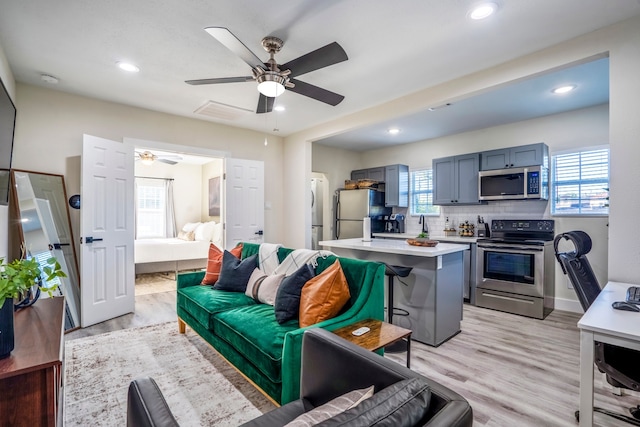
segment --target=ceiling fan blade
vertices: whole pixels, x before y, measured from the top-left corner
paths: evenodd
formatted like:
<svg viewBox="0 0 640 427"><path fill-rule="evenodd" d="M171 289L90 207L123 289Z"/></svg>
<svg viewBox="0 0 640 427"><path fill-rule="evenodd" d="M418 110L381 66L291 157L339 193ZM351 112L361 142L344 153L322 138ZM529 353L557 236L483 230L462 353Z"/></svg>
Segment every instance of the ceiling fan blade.
<svg viewBox="0 0 640 427"><path fill-rule="evenodd" d="M287 69L291 70L291 76L294 77L341 62L346 61L348 57L345 51L336 41L293 60L281 65L279 69Z"/></svg>
<svg viewBox="0 0 640 427"><path fill-rule="evenodd" d="M184 82L193 85L201 85L212 84L227 83L246 82L254 80L252 76L244 76L240 77L217 78L190 80Z"/></svg>
<svg viewBox="0 0 640 427"><path fill-rule="evenodd" d="M271 97L266 97L265 95L261 94L260 94L257 108L256 113L260 114L263 113L267 113L272 111L274 106L275 98Z"/></svg>
<svg viewBox="0 0 640 427"><path fill-rule="evenodd" d="M338 94L316 86L295 79L291 79L291 82L295 84L295 87L289 88L287 90L309 97L328 104L334 106L338 105L344 98L344 96Z"/></svg>
<svg viewBox="0 0 640 427"><path fill-rule="evenodd" d="M234 35L227 28L221 27L209 27L204 29L207 32L232 52L238 56L252 68L259 67L264 68L264 62L259 58L250 50Z"/></svg>
<svg viewBox="0 0 640 427"><path fill-rule="evenodd" d="M171 165L174 165L178 163L179 162L167 159L161 158L157 158L156 161L164 163Z"/></svg>

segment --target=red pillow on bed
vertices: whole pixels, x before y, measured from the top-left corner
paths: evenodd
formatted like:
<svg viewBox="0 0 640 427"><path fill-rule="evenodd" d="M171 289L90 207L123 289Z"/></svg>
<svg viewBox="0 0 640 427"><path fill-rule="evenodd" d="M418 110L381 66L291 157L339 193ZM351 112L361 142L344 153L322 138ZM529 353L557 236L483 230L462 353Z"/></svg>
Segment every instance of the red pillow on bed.
<svg viewBox="0 0 640 427"><path fill-rule="evenodd" d="M206 273L202 281L202 285L212 285L217 282L221 269L222 263L223 251L214 244L212 242L209 249L207 266ZM232 254L237 258L241 257L243 245L240 244L229 251Z"/></svg>

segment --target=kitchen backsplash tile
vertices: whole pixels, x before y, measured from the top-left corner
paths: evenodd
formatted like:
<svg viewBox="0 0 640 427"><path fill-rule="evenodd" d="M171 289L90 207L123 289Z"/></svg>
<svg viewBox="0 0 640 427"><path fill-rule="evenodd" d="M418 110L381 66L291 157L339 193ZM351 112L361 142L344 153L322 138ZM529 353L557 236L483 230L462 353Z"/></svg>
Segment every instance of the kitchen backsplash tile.
<svg viewBox="0 0 640 427"><path fill-rule="evenodd" d="M425 218L430 234L436 236L443 235L444 226L447 216L451 225L458 230L458 225L467 221L474 224L477 232L477 219L478 215L484 218L484 221L489 223L494 219L535 219L548 218L548 201L502 201L498 202L491 202L485 205L461 206L442 206L440 217L429 216ZM421 231L422 227L418 222L419 218L416 216L407 216L405 227L406 233L418 235ZM407 213L405 208L405 212L397 211L399 213Z"/></svg>

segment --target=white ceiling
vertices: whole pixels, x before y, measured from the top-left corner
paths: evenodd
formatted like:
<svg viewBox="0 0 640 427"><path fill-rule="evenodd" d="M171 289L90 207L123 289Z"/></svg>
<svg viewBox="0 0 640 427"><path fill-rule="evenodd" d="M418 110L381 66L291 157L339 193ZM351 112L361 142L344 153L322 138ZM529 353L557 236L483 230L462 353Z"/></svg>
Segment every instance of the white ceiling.
<svg viewBox="0 0 640 427"><path fill-rule="evenodd" d="M198 0L169 1L153 0L109 0L95 1L67 0L0 0L0 42L17 81L114 102L261 131L271 131L276 126L284 136L455 78L484 69L639 14L640 0L501 0L498 13L485 21L471 21L465 16L473 0L324 0L320 1ZM274 35L286 41L283 50L275 57L281 64L336 40L348 54L350 60L300 76L301 80L344 95L346 99L336 108L288 91L275 104L286 106L285 112L262 115L246 113L233 120L213 119L193 112L209 100L255 111L258 98L255 82L200 86L188 86L183 80L250 75L249 67L202 29L211 26L226 26L260 58L268 59L259 42L265 35ZM409 125L392 143L415 134L428 134L422 120L407 118ZM114 63L124 60L134 62L141 68L140 74L128 74L118 69ZM60 80L55 86L43 82L40 77L43 73L55 76ZM498 103L503 97L493 94L494 98L476 100L484 105ZM520 102L537 110L545 105L535 102ZM453 106L439 111L455 111Z"/></svg>

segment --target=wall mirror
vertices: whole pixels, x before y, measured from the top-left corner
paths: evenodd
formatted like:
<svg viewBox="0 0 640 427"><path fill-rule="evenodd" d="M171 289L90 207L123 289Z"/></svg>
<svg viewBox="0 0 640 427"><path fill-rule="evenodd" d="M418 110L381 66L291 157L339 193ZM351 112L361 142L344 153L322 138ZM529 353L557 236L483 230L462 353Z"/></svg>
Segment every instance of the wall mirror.
<svg viewBox="0 0 640 427"><path fill-rule="evenodd" d="M44 262L52 256L58 260L68 277L59 279L58 288L54 295L64 295L66 302L65 330L69 331L80 326L80 294L79 271L71 229L64 179L62 175L48 174L28 171L12 170L12 174L14 197L16 204L14 212L18 214L18 220L21 236L19 236L27 249L27 255L35 258L40 262ZM42 293L41 298L47 298L46 293Z"/></svg>

